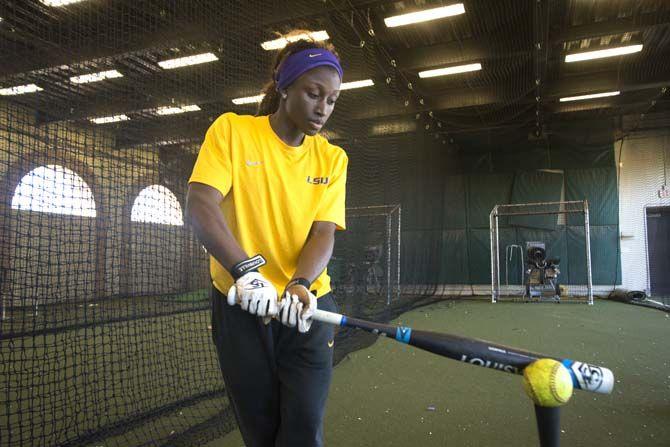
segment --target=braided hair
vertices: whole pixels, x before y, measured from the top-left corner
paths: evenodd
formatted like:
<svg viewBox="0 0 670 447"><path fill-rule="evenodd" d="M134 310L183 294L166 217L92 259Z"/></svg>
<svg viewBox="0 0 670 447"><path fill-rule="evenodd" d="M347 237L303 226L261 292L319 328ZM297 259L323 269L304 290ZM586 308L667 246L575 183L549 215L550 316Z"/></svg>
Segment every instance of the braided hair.
<svg viewBox="0 0 670 447"><path fill-rule="evenodd" d="M275 79L275 74L278 68L285 59L290 55L294 53L309 49L325 49L333 53L339 60L339 56L332 44L324 41L320 42L309 38L304 38L296 41L290 42L282 49L277 53L272 69L272 73L271 80L263 86L262 93L265 95L258 107L257 116L269 115L277 111L280 101L280 96ZM301 30L294 30L283 36L285 38L302 34L309 35L311 31Z"/></svg>

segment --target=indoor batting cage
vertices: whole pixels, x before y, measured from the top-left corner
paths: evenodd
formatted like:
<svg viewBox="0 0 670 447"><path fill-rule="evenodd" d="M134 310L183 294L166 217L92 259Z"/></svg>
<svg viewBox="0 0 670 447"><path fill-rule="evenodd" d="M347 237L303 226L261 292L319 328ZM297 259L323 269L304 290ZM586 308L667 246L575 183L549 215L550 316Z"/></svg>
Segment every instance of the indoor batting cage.
<svg viewBox="0 0 670 447"><path fill-rule="evenodd" d="M490 304L507 298L538 303L535 308L564 301L592 302L620 287L654 296L670 296L664 240L670 198L667 182L670 66L670 3L658 0L603 2L596 0L145 0L1 0L0 15L0 446L195 446L215 442L238 428L213 342L210 256L187 214L188 183L209 128L224 114L256 116L267 92L262 88L277 75L274 60L286 45L301 40L333 44L344 72L333 115L319 134L346 153L346 230L336 232L334 250L326 268L340 313L385 324L408 312L446 301ZM335 336L334 363L376 342L376 335L339 327ZM645 47L611 62L568 63L565 56L629 45ZM306 181L325 187L329 179L310 176ZM240 160L240 165L257 166L260 161ZM512 305L522 313L532 305Z"/></svg>

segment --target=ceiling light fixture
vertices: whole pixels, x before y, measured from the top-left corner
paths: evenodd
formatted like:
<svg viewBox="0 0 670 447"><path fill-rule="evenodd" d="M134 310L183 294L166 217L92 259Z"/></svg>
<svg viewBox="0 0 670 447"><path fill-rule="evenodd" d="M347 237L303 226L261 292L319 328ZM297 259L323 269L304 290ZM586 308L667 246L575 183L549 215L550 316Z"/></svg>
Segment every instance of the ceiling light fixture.
<svg viewBox="0 0 670 447"><path fill-rule="evenodd" d="M191 138L176 138L178 139L164 140L156 142L157 145L161 146L168 145L172 145L186 143L200 141L199 139Z"/></svg>
<svg viewBox="0 0 670 447"><path fill-rule="evenodd" d="M327 40L330 38L328 34L325 30L306 33L304 33L285 37L261 43L261 47L266 51L277 50L284 48L288 43L300 40L307 40L322 41Z"/></svg>
<svg viewBox="0 0 670 447"><path fill-rule="evenodd" d="M40 0L44 5L48 6L59 7L63 6L84 1L85 0Z"/></svg>
<svg viewBox="0 0 670 447"><path fill-rule="evenodd" d="M346 90L365 87L372 86L374 85L374 81L371 79L367 79L363 80L341 83L340 90ZM236 98L231 101L236 105L243 105L247 104L260 103L266 94L259 94L259 95L247 97Z"/></svg>
<svg viewBox="0 0 670 447"><path fill-rule="evenodd" d="M377 124L371 126L370 131L370 135L387 135L404 133L416 131L417 125L415 121L401 120L403 121L395 121L385 122Z"/></svg>
<svg viewBox="0 0 670 447"><path fill-rule="evenodd" d="M185 106L178 107L172 106L160 107L155 111L159 115L170 115L202 110L198 105L187 105Z"/></svg>
<svg viewBox="0 0 670 447"><path fill-rule="evenodd" d="M643 46L641 43L636 45L632 45L610 48L599 50L584 52L569 54L565 56L565 62L569 63L572 62L582 61L595 59L611 57L639 52L642 50Z"/></svg>
<svg viewBox="0 0 670 447"><path fill-rule="evenodd" d="M34 84L26 84L28 85L12 86L14 87L2 88L0 90L0 95L6 96L17 95L42 91L43 89Z"/></svg>
<svg viewBox="0 0 670 447"><path fill-rule="evenodd" d="M387 27L396 27L401 26L439 19L452 16L459 15L465 13L465 9L463 3L457 3L448 6L429 9L406 14L389 17L385 18L384 21Z"/></svg>
<svg viewBox="0 0 670 447"><path fill-rule="evenodd" d="M206 53L189 56L173 59L166 60L158 62L159 66L165 69L173 69L188 66L200 64L210 62L218 60L218 56L210 52Z"/></svg>
<svg viewBox="0 0 670 447"><path fill-rule="evenodd" d="M264 97L265 96L264 94L260 94L255 96L238 98L233 99L232 102L236 105L240 105L256 103L260 103Z"/></svg>
<svg viewBox="0 0 670 447"><path fill-rule="evenodd" d="M354 81L342 83L340 87L340 91L346 90L365 87L371 86L375 85L372 79L366 79L364 80Z"/></svg>
<svg viewBox="0 0 670 447"><path fill-rule="evenodd" d="M118 122L122 121L126 121L130 119L127 115L123 114L119 115L116 115L112 116L95 118L91 118L90 121L96 124L104 124Z"/></svg>
<svg viewBox="0 0 670 447"><path fill-rule="evenodd" d="M102 81L108 79L123 77L121 73L116 70L109 70L100 72L82 75L70 77L70 81L76 84L80 84L96 82Z"/></svg>
<svg viewBox="0 0 670 447"><path fill-rule="evenodd" d="M559 99L559 102L564 102L584 100L598 98L616 96L620 94L620 91L614 91L608 92L593 94L581 95L582 96L564 97Z"/></svg>
<svg viewBox="0 0 670 447"><path fill-rule="evenodd" d="M449 75L468 72L477 71L482 69L481 63L472 63L474 64L461 65L423 71L418 73L420 78L426 78Z"/></svg>

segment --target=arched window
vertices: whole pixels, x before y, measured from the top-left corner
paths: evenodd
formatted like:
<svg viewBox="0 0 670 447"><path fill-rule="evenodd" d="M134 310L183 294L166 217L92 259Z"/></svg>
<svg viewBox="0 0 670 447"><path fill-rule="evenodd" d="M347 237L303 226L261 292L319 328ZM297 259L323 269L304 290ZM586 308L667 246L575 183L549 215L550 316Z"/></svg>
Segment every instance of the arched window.
<svg viewBox="0 0 670 447"><path fill-rule="evenodd" d="M12 209L91 217L96 217L95 201L91 190L85 181L76 173L60 165L45 165L32 170L22 178L15 190L11 205Z"/></svg>
<svg viewBox="0 0 670 447"><path fill-rule="evenodd" d="M136 222L141 222L183 226L182 209L175 195L168 189L161 185L151 185L142 190L134 201L131 213L131 221Z"/></svg>

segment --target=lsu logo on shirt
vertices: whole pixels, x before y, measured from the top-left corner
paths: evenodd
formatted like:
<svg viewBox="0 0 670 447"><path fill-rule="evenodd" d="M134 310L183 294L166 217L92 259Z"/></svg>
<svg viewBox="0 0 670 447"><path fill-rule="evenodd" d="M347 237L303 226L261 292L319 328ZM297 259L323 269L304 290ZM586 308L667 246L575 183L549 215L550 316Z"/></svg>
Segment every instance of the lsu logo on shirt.
<svg viewBox="0 0 670 447"><path fill-rule="evenodd" d="M329 183L329 177L315 177L307 176L307 183L317 185L325 185Z"/></svg>

